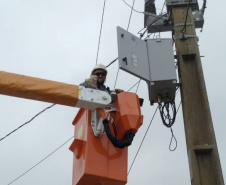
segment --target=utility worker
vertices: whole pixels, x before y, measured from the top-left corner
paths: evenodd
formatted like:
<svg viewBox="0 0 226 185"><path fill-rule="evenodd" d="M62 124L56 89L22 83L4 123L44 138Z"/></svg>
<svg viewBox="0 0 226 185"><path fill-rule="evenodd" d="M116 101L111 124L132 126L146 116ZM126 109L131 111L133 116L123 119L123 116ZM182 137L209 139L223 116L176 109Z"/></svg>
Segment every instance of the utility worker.
<svg viewBox="0 0 226 185"><path fill-rule="evenodd" d="M107 67L102 64L97 64L93 69L91 73L90 78L86 79L85 82L84 82L81 84L79 84L88 88L98 89L104 91L108 92L110 95L110 90L108 86L107 88L104 84L106 80L107 72Z"/></svg>

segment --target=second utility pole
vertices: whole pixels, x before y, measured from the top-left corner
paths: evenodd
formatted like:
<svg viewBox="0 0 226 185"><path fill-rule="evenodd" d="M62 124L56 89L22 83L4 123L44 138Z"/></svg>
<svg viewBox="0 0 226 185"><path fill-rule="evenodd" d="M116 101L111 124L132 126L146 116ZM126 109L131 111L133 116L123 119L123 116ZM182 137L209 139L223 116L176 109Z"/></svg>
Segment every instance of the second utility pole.
<svg viewBox="0 0 226 185"><path fill-rule="evenodd" d="M214 132L208 99L206 89L200 56L197 41L193 19L191 8L187 6L176 7L172 7L172 13L174 25L174 31L177 55L179 66L179 74L181 85L181 94L183 109L183 113L185 129L187 148L190 169L191 183L193 185L224 185L224 183L217 146ZM186 20L186 26L184 24Z"/></svg>

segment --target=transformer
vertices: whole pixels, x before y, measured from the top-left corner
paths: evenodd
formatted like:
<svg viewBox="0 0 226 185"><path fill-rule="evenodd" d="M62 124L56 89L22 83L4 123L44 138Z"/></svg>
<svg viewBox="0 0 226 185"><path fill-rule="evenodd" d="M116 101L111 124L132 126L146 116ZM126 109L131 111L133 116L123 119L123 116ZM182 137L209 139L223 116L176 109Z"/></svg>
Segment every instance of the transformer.
<svg viewBox="0 0 226 185"><path fill-rule="evenodd" d="M173 25L173 24L170 18L170 13L173 6L186 6L189 4L189 0L166 0L167 12L169 13L159 16L161 15L157 15L156 11L155 2L152 0L145 0L145 6L144 25L146 27L148 27L148 32L151 33L164 32L168 31L172 31ZM202 28L204 24L204 17L205 1L202 8L203 9L199 9L198 1L196 0L190 0L190 4L192 11L195 28Z"/></svg>
<svg viewBox="0 0 226 185"><path fill-rule="evenodd" d="M160 39L162 38L142 40L134 35L119 27L117 28L118 40L118 48L119 68L125 71L146 81L148 86L149 94L149 98L151 105L158 102L160 96L162 101L174 101L175 97L175 93L177 84L176 68L175 67L173 47L172 46L173 42L172 39Z"/></svg>

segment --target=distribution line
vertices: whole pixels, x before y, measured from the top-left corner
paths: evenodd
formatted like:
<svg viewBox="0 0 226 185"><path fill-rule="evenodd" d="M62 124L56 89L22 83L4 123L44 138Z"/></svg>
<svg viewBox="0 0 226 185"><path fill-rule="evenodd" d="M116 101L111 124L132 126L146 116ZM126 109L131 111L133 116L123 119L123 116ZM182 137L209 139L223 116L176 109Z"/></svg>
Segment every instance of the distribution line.
<svg viewBox="0 0 226 185"><path fill-rule="evenodd" d="M96 63L97 65L99 51L100 42L102 29L103 21L105 9L106 0L104 0L103 10L102 14L101 25L99 37L98 46L97 52Z"/></svg>
<svg viewBox="0 0 226 185"><path fill-rule="evenodd" d="M57 104L52 104L51 106L47 107L40 112L38 113L28 121L21 125L17 128L11 132L7 134L7 135L0 139L0 141L1 141L10 135L15 132L22 127L27 124L34 120L35 118L47 110L51 108Z"/></svg>
<svg viewBox="0 0 226 185"><path fill-rule="evenodd" d="M127 174L127 176L128 176L131 170L136 159L142 145L146 136L148 131L155 116L158 108L158 105L157 107L152 118L148 127L143 138L141 143L135 156L131 165Z"/></svg>
<svg viewBox="0 0 226 185"><path fill-rule="evenodd" d="M128 31L131 19L134 5L135 1L135 0L133 2L132 8L131 6L131 11L129 20L127 30ZM115 90L116 83L118 78L119 68L118 70L115 82L114 88ZM116 61L116 60L115 59L115 61Z"/></svg>
<svg viewBox="0 0 226 185"><path fill-rule="evenodd" d="M124 3L134 11L138 13L145 13L143 12L135 10L132 6L131 6L124 0L123 1Z"/></svg>
<svg viewBox="0 0 226 185"><path fill-rule="evenodd" d="M137 82L128 90L126 91L128 92L134 87L138 84L139 87L139 84L141 80L141 79Z"/></svg>
<svg viewBox="0 0 226 185"><path fill-rule="evenodd" d="M49 157L63 146L73 138L74 138L74 136L70 138L56 149L44 158L29 169L18 177L12 181L7 185L9 185L13 183L19 179L30 171L41 163L46 159Z"/></svg>

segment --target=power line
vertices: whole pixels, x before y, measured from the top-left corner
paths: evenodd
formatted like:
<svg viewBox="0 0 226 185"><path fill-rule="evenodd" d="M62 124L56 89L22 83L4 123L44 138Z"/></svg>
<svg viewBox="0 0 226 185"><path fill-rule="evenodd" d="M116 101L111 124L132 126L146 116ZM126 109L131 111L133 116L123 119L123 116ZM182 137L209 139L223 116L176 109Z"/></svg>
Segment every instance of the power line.
<svg viewBox="0 0 226 185"><path fill-rule="evenodd" d="M117 62L118 57L115 59L106 66L106 68L113 64L116 60Z"/></svg>
<svg viewBox="0 0 226 185"><path fill-rule="evenodd" d="M133 4L132 4L130 16L128 24L127 31L128 31L131 19L134 5L135 1L136 0L133 0ZM126 2L124 0L122 1Z"/></svg>
<svg viewBox="0 0 226 185"><path fill-rule="evenodd" d="M146 136L148 131L155 116L158 108L158 105L157 107L152 118L148 127L143 138L141 143L135 156L129 170L127 174L127 176L128 176L131 170L136 159L142 145Z"/></svg>
<svg viewBox="0 0 226 185"><path fill-rule="evenodd" d="M169 150L171 151L175 151L177 147L177 140L173 132L172 127L170 127L170 130L172 135L169 146ZM176 143L176 144L174 148L175 149L171 149L172 140L174 139ZM182 101L180 101L180 103L177 109L176 114L177 114L181 105Z"/></svg>
<svg viewBox="0 0 226 185"><path fill-rule="evenodd" d="M127 30L128 31L131 19L134 5L135 1L135 0L133 2L132 8L131 6L131 11L129 20ZM118 68L118 70L115 82L114 89L115 89L116 84L118 76L119 70ZM116 60L115 59L115 61L116 61Z"/></svg>
<svg viewBox="0 0 226 185"><path fill-rule="evenodd" d="M139 84L141 80L141 79L137 82L128 90L126 91L128 92L134 87L138 84ZM140 85L138 85L138 86L139 86Z"/></svg>
<svg viewBox="0 0 226 185"><path fill-rule="evenodd" d="M157 107L152 118L150 123L146 131L141 143L135 156L128 172L127 175L128 176L131 170L136 159L141 147L146 136L152 122L154 118L158 108L158 105ZM176 149L177 145L177 141L173 133L172 129L171 127L171 131L172 135L170 143L169 148L170 151L174 151ZM173 149L170 148L172 141L173 137L175 139L176 143L176 147ZM178 111L180 107L182 102L180 100L180 103L176 112L178 113ZM132 88L138 83L141 81L138 81Z"/></svg>
<svg viewBox="0 0 226 185"><path fill-rule="evenodd" d="M136 93L137 93L141 80L140 78L138 85L137 86Z"/></svg>
<svg viewBox="0 0 226 185"><path fill-rule="evenodd" d="M138 13L143 13L145 12L138 11L133 8L133 6L131 6L124 0L123 1L126 5L132 9L132 11L134 11Z"/></svg>
<svg viewBox="0 0 226 185"><path fill-rule="evenodd" d="M34 168L41 163L46 159L49 157L63 146L73 138L74 138L74 136L70 138L56 149L44 158L29 169L18 177L12 181L7 185L9 185L16 181L26 174Z"/></svg>
<svg viewBox="0 0 226 185"><path fill-rule="evenodd" d="M114 87L114 91L115 89L117 80L119 72L119 69L118 69L115 82Z"/></svg>
<svg viewBox="0 0 226 185"><path fill-rule="evenodd" d="M131 19L132 15L132 11L134 11L138 13L143 13L145 12L141 12L134 10L133 6L134 7L135 0L133 1L133 5L131 6L128 4L123 0L124 3L131 8L131 11L129 20L127 30L128 31ZM115 59L106 66L107 67L108 67L114 63L118 58L118 57ZM117 78L116 76L116 80L115 83L116 85ZM98 49L99 51L99 47L98 45ZM97 64L97 59L96 62ZM118 76L118 73L117 74Z"/></svg>
<svg viewBox="0 0 226 185"><path fill-rule="evenodd" d="M102 29L103 21L104 14L105 8L106 0L104 0L103 10L102 14L101 25L99 37L98 46L97 52L96 63L97 65L99 51L100 42Z"/></svg>
<svg viewBox="0 0 226 185"><path fill-rule="evenodd" d="M7 134L7 135L0 139L0 141L1 141L10 135L15 132L22 127L27 124L34 120L35 118L47 110L51 108L57 104L52 104L51 106L47 107L33 117L28 121L21 125L17 128L11 132Z"/></svg>

